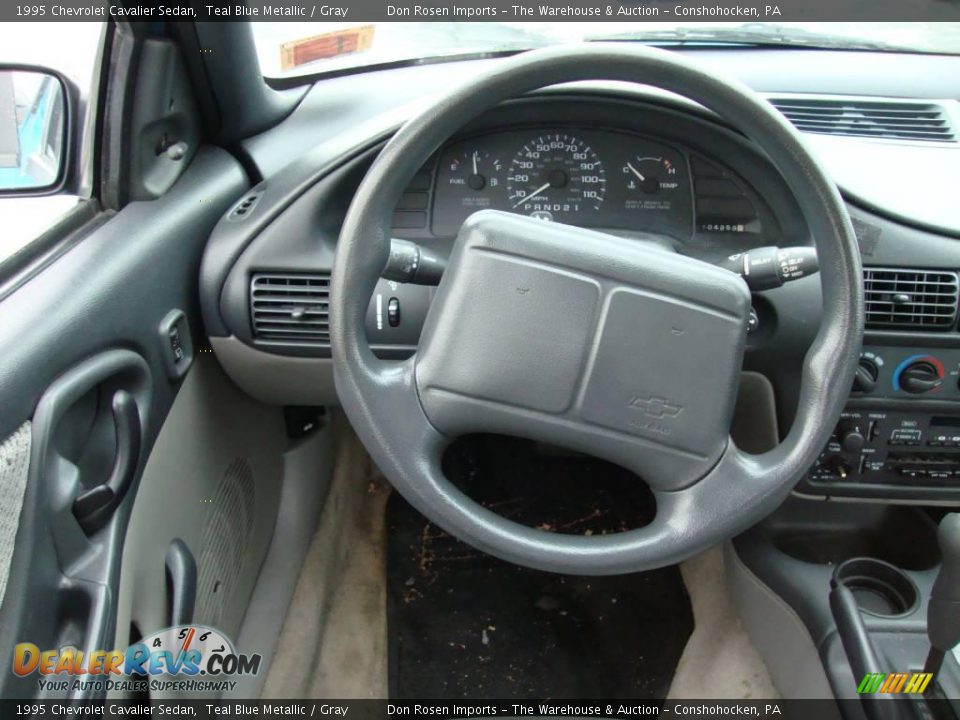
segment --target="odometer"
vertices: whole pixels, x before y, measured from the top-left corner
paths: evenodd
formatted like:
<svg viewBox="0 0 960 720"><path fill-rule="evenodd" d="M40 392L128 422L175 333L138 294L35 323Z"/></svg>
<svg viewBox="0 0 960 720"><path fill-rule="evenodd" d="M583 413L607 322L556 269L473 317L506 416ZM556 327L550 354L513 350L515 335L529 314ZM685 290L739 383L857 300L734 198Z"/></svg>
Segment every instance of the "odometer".
<svg viewBox="0 0 960 720"><path fill-rule="evenodd" d="M553 133L540 136L524 145L511 160L507 177L507 193L511 210L546 219L555 219L559 221L572 221L581 213L600 209L606 195L606 180L603 165L596 153L585 143L570 134Z"/></svg>

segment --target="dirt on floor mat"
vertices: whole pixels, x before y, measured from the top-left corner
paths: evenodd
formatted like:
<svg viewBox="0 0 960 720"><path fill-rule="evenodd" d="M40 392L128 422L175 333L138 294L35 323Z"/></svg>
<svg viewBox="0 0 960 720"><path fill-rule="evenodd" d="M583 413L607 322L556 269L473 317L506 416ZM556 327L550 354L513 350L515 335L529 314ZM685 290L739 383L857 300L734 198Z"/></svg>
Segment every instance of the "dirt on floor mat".
<svg viewBox="0 0 960 720"><path fill-rule="evenodd" d="M531 699L617 698L650 700L664 697L693 626L691 605L677 567L638 574L607 577L566 576L526 569L493 558L456 540L433 525L395 493L387 504L389 680L391 698L452 699L464 698ZM561 455L526 441L480 435L459 442L446 457L444 472L473 498L501 514L534 527L564 533L601 534L639 527L649 522L654 510L652 495L635 476L616 466L585 456Z"/></svg>

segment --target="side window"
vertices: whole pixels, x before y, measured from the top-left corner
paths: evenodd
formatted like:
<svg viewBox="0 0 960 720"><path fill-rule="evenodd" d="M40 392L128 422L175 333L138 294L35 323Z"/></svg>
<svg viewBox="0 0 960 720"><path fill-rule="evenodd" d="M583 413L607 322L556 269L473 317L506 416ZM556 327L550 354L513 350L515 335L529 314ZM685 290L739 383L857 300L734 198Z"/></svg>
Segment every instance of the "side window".
<svg viewBox="0 0 960 720"><path fill-rule="evenodd" d="M39 65L57 70L72 79L81 91L81 106L85 106L91 89L94 66L103 28L102 23L92 22L59 23L55 22L19 23L0 23L0 62ZM59 195L47 197L25 198L0 198L0 217L5 218L0 232L0 263L18 252L54 224L78 202L77 196ZM54 129L61 127L64 107L59 93L51 91L42 83L33 89L28 103L43 110L36 115L43 120L37 127L38 150L32 161L39 166L33 171L43 176L44 170L57 165L63 136Z"/></svg>

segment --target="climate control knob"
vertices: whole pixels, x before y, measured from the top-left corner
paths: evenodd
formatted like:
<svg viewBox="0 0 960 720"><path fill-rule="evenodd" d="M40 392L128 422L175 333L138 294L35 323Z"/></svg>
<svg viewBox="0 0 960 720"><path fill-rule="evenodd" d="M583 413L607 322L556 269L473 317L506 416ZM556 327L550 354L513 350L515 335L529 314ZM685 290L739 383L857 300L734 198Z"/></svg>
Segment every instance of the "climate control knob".
<svg viewBox="0 0 960 720"><path fill-rule="evenodd" d="M921 360L912 363L902 370L899 379L901 389L912 394L922 394L934 390L942 385L943 379L939 370L932 362Z"/></svg>
<svg viewBox="0 0 960 720"><path fill-rule="evenodd" d="M860 358L854 377L853 387L853 391L865 394L872 392L875 388L877 384L879 375L879 369L876 363L870 358Z"/></svg>

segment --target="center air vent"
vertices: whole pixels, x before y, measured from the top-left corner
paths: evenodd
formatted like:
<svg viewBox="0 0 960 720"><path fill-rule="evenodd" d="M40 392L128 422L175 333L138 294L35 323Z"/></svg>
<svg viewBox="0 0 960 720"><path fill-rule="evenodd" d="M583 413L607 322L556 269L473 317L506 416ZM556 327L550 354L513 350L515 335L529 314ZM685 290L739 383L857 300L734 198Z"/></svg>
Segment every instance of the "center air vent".
<svg viewBox="0 0 960 720"><path fill-rule="evenodd" d="M864 279L866 310L866 327L877 329L896 329L933 330L949 329L955 323L958 301L958 275L952 272L897 269L864 268Z"/></svg>
<svg viewBox="0 0 960 720"><path fill-rule="evenodd" d="M316 344L329 344L329 324L328 320L330 275L286 274L254 274L250 287L250 305L254 337L263 340Z"/></svg>
<svg viewBox="0 0 960 720"><path fill-rule="evenodd" d="M800 131L810 133L889 139L936 142L956 142L956 136L942 106L933 103L859 99L802 98L772 98L771 103Z"/></svg>

